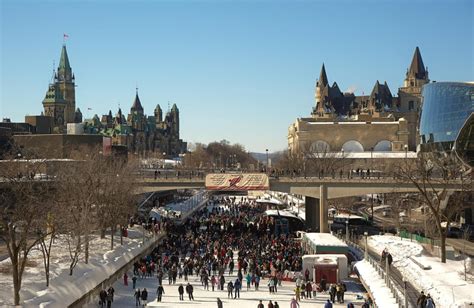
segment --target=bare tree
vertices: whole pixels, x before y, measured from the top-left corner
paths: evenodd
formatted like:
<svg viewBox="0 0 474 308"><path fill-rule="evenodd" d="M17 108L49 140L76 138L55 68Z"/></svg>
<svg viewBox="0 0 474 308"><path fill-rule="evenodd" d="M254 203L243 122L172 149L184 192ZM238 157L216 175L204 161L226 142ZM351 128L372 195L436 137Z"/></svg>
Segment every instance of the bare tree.
<svg viewBox="0 0 474 308"><path fill-rule="evenodd" d="M465 171L456 156L447 154L425 153L421 152L415 160L409 163L400 164L396 173L397 177L403 182L408 182L414 185L420 195L420 200L430 211L436 231L436 236L440 239L441 262L446 263L446 239L449 226L459 212L469 205L464 201L468 193L472 191L472 178L464 176ZM453 194L452 185L458 185L458 191Z"/></svg>
<svg viewBox="0 0 474 308"><path fill-rule="evenodd" d="M48 192L48 183L34 179L33 174L39 172L39 164L34 164L24 160L12 160L3 162L0 171L0 177L1 181L0 192L0 206L1 210L0 237L6 245L11 262L13 284L14 300L15 305L20 305L20 293L23 275L29 254L32 248L36 246L41 239L48 235L48 232L42 233L38 232L46 219L46 214L48 211L48 203L46 199L52 197Z"/></svg>

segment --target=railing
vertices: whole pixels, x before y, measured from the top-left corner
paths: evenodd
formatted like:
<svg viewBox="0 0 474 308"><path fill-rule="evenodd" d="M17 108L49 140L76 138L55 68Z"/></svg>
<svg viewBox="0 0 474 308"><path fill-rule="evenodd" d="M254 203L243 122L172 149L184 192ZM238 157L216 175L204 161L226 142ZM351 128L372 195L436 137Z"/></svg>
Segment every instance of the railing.
<svg viewBox="0 0 474 308"><path fill-rule="evenodd" d="M347 238L341 234L340 235L341 240L345 241L347 245L358 251L362 255L366 258L368 262L372 265L377 272L385 281L385 283L390 290L394 297L400 308L416 307L416 297L408 298L408 292L416 293L416 290L412 291L408 290L409 286L402 276L395 278L395 275L391 274L391 269L386 262L386 270L381 266L379 261L374 257L372 256L370 252L365 253L365 248L357 243L357 239L352 239L347 240Z"/></svg>
<svg viewBox="0 0 474 308"><path fill-rule="evenodd" d="M430 238L424 237L420 235L412 233L409 232L405 230L401 230L399 233L399 234L401 238L404 238L417 241L419 243L424 244L428 244L434 246L440 246L439 240L435 240Z"/></svg>

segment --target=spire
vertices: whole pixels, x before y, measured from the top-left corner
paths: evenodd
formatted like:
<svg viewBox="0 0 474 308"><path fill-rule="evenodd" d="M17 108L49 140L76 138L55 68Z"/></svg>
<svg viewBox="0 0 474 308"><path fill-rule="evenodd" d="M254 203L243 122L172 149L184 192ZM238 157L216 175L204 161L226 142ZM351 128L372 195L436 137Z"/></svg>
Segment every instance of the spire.
<svg viewBox="0 0 474 308"><path fill-rule="evenodd" d="M179 111L176 104L173 104L172 109L171 107L171 111L177 112L178 111Z"/></svg>
<svg viewBox="0 0 474 308"><path fill-rule="evenodd" d="M162 110L160 105L158 103L155 109L155 111L160 111L161 113Z"/></svg>
<svg viewBox="0 0 474 308"><path fill-rule="evenodd" d="M328 85L328 80L326 72L324 63L323 62L322 68L320 73L319 82L319 86L325 87L324 86Z"/></svg>
<svg viewBox="0 0 474 308"><path fill-rule="evenodd" d="M418 45L415 50L408 74L409 76L413 76L417 79L424 79L427 77L425 68L420 52Z"/></svg>
<svg viewBox="0 0 474 308"><path fill-rule="evenodd" d="M70 66L70 65L67 52L66 47L67 46L63 45L61 53L60 61L58 69L57 77L59 81L72 81L73 77L72 70Z"/></svg>
<svg viewBox="0 0 474 308"><path fill-rule="evenodd" d="M140 101L138 94L138 88L136 88L136 94L134 102L131 108L132 114L135 111L143 113L143 108Z"/></svg>

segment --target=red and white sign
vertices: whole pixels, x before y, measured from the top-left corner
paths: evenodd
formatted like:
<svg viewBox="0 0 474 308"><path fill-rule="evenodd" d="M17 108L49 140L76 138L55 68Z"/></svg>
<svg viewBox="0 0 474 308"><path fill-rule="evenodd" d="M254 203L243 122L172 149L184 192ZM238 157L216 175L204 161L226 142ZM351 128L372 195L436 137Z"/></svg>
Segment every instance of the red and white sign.
<svg viewBox="0 0 474 308"><path fill-rule="evenodd" d="M233 191L260 190L269 190L269 180L267 175L262 173L244 174L236 174L216 173L214 174L208 174L205 181L206 189L210 190Z"/></svg>

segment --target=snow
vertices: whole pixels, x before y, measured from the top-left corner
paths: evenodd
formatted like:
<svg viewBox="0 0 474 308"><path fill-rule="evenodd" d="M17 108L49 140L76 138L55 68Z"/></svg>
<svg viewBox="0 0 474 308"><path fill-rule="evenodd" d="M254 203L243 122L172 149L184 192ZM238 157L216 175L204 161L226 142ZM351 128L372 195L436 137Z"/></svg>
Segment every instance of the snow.
<svg viewBox="0 0 474 308"><path fill-rule="evenodd" d="M459 308L463 307L467 304L474 302L474 282L464 280L464 260L447 260L447 263L443 264L438 257L433 257L424 252L422 245L416 242L412 242L408 239L400 239L399 237L386 235L377 235L368 238L368 245L379 254L386 247L393 257L393 265L401 272L405 279L409 281L419 290L431 295L438 307L455 308ZM432 268L427 270L423 268Z"/></svg>
<svg viewBox="0 0 474 308"><path fill-rule="evenodd" d="M115 233L114 242L114 250L110 250L110 233L103 240L97 235L91 235L89 263L85 265L83 251L80 256L80 260L73 272L73 276L69 276L69 266L70 260L66 241L64 236L59 236L53 244L50 269L50 286L46 289L45 282L42 254L39 249L32 249L28 259L33 265L25 268L20 295L21 301L25 307L66 307L94 288L105 279L117 271L159 239L154 235L146 233L146 240L143 245L143 228L139 225L128 230L128 237L123 237L123 245L120 245L120 235ZM0 307L12 305L13 301L13 284L11 274L0 271ZM196 197L189 202L194 206L186 206L183 216L189 215L206 202L206 198ZM0 262L0 269L8 269L11 263L9 258Z"/></svg>
<svg viewBox="0 0 474 308"><path fill-rule="evenodd" d="M305 233L304 236L308 241L312 243L316 246L320 246L343 247L347 248L348 247L346 243L345 243L335 236L331 234L327 233L315 233L311 232L313 233Z"/></svg>
<svg viewBox="0 0 474 308"><path fill-rule="evenodd" d="M368 290L372 295L374 302L378 304L380 307L395 308L399 307L390 289L386 285L384 279L381 278L377 272L369 262L364 260L356 263L355 266L359 274L361 279L369 290ZM383 304L383 306L380 305Z"/></svg>
<svg viewBox="0 0 474 308"><path fill-rule="evenodd" d="M110 236L100 240L100 236L92 235L90 243L90 253L89 264L85 264L83 255L81 255L80 261L74 270L73 276L69 276L69 254L67 248L67 242L63 236L59 236L53 244L50 269L50 287L46 288L45 283L43 263L41 251L37 249L33 249L28 260L37 266L26 267L23 277L22 288L20 294L21 302L28 307L64 307L72 303L123 266L150 245L155 242L149 237L143 246L142 241L143 235L139 226L129 230L128 237L123 239L124 245L120 247L120 238L117 234L114 239L115 250L110 251ZM11 305L13 300L13 286L11 274L0 273L0 306ZM9 257L8 258L0 262L0 267L7 268L11 265Z"/></svg>

